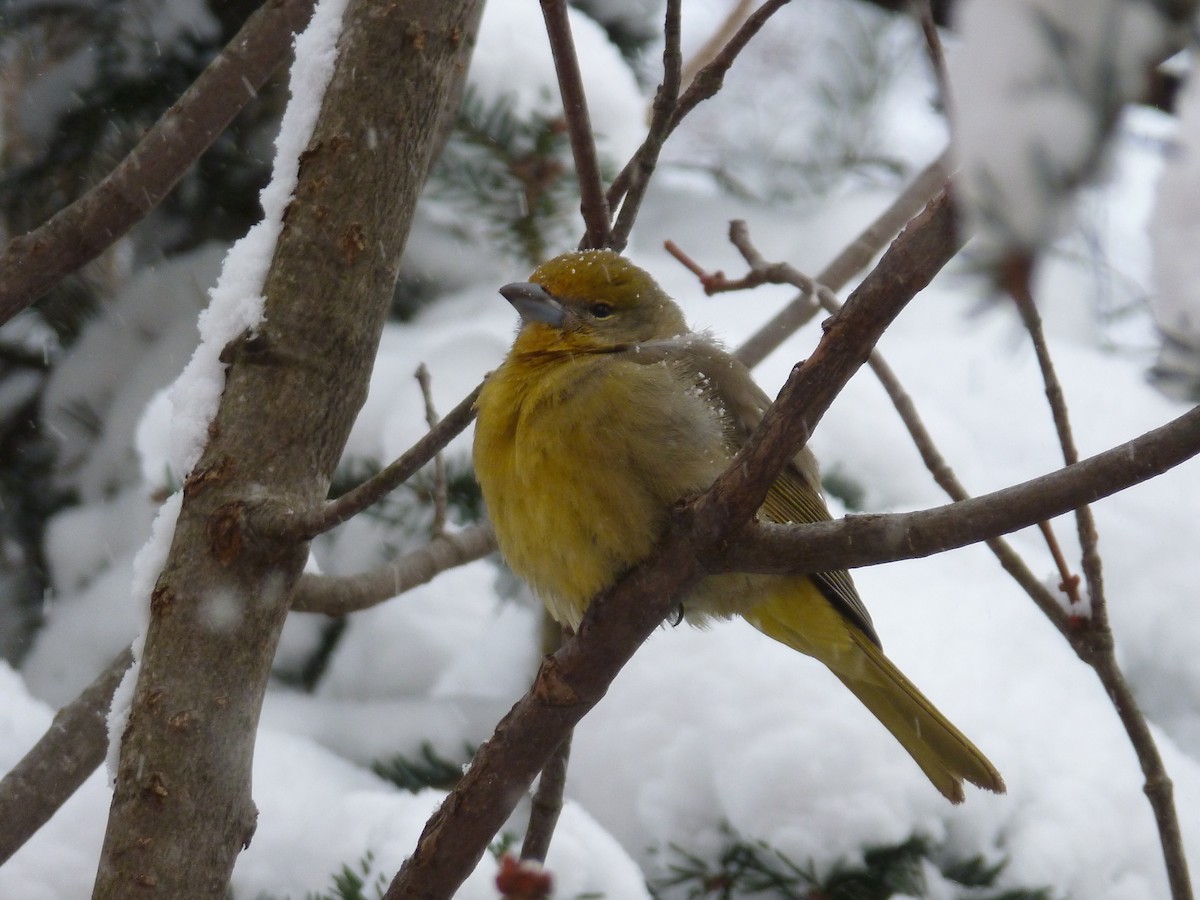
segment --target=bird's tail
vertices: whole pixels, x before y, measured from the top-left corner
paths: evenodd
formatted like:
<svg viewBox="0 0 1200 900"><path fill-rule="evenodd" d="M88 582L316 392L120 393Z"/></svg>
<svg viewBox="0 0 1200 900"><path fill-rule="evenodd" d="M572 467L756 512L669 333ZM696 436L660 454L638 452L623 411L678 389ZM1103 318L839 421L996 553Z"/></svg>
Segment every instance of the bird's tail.
<svg viewBox="0 0 1200 900"><path fill-rule="evenodd" d="M794 598L772 598L754 608L745 617L763 633L826 664L891 733L910 754L936 788L954 804L964 801L963 780L999 794L1006 790L1001 775L981 751L957 729L934 706L860 630L840 616L828 603L796 603ZM809 621L815 612L821 621Z"/></svg>

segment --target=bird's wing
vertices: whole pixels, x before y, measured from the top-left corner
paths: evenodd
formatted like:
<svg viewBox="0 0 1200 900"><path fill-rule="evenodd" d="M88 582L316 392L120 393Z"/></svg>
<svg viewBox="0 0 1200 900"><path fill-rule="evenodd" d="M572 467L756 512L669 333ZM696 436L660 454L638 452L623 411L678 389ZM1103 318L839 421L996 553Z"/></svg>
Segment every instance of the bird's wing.
<svg viewBox="0 0 1200 900"><path fill-rule="evenodd" d="M702 387L710 393L714 404L731 424L733 442L739 446L759 423L772 401L754 381L747 367L706 336L692 334L664 341L656 341L641 345L641 352L659 360L676 359L689 371L699 372L703 379ZM806 446L790 463L769 490L759 511L766 519L779 524L802 524L831 520L830 514L821 493L819 470L815 457ZM870 616L846 570L836 570L809 574L826 599L875 644L881 646Z"/></svg>

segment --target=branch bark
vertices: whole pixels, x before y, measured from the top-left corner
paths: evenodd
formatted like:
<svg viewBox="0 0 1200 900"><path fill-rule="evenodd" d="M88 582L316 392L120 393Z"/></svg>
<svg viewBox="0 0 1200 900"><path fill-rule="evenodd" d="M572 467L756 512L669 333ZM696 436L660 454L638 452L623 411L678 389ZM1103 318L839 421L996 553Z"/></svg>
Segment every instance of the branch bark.
<svg viewBox="0 0 1200 900"><path fill-rule="evenodd" d="M581 197L581 212L586 231L579 249L607 248L610 239L609 208L604 192L594 136L590 121L579 63L570 29L566 0L540 0L556 71Z"/></svg>
<svg viewBox="0 0 1200 900"><path fill-rule="evenodd" d="M250 796L250 768L258 717L277 638L308 551L304 541L258 528L263 505L319 509L366 389L405 239L445 116L457 103L482 6L481 0L431 4L408 0L388 4L351 0L344 15L338 58L312 139L301 159L299 179L267 278L265 316L251 343L239 339L226 348L226 386L203 456L185 483L183 502L166 565L150 598L150 622L127 726L94 897L115 900L152 890L161 898L223 898L236 855L253 835L256 812Z"/></svg>
<svg viewBox="0 0 1200 900"><path fill-rule="evenodd" d="M711 572L738 571L779 574L847 568L922 557L954 549L1034 525L1150 479L1200 454L1200 406L1168 423L1129 442L1052 473L984 495L913 513L855 515L831 522L799 526L756 524L742 530L735 545L707 561Z"/></svg>
<svg viewBox="0 0 1200 900"><path fill-rule="evenodd" d="M109 665L75 700L61 708L54 717L51 727L0 782L0 864L4 863L36 833L103 762L107 746L107 716L112 696L132 661L132 653L128 649L117 656Z"/></svg>
<svg viewBox="0 0 1200 900"><path fill-rule="evenodd" d="M251 16L231 42L112 172L85 194L36 229L12 240L0 257L0 325L9 320L57 284L62 278L94 259L157 206L188 169L244 107L291 50L293 34L305 28L316 0L269 0Z"/></svg>
<svg viewBox="0 0 1200 900"><path fill-rule="evenodd" d="M331 616L340 616L375 606L430 580L443 571L484 557L496 549L495 537L490 525L485 522L467 527L460 531L436 536L426 545L377 570L346 576L333 576L306 574L301 577L291 607L293 611L320 613Z"/></svg>

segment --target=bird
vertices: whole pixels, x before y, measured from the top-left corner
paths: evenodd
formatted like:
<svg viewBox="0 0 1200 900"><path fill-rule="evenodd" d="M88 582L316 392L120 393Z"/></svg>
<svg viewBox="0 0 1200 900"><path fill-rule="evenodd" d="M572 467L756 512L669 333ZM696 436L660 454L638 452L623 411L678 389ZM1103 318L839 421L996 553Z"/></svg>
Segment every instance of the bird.
<svg viewBox="0 0 1200 900"><path fill-rule="evenodd" d="M744 365L707 334L691 332L681 309L647 272L612 250L582 250L562 254L538 266L528 279L498 289L520 315L520 325L507 357L487 378L477 399L473 455L475 473L501 554L512 571L527 582L561 626L576 630L591 599L650 553L662 535L673 506L711 486L758 423L771 403ZM824 664L894 736L938 790L954 804L964 801L963 781L1000 794L1006 789L998 769L889 660L849 573L841 570L804 575L720 574L706 576L680 600L681 614L693 625L739 616L765 635ZM757 516L773 523L807 523L829 520L815 456L805 447L771 486Z"/></svg>

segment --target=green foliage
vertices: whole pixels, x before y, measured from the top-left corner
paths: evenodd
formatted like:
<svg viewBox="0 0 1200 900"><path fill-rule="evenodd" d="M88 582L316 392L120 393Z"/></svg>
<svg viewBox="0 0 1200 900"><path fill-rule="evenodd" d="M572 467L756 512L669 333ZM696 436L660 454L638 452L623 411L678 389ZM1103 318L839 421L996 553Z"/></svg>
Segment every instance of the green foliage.
<svg viewBox="0 0 1200 900"><path fill-rule="evenodd" d="M489 845L488 852L497 860L517 848L519 839L517 835L510 831L504 831Z"/></svg>
<svg viewBox="0 0 1200 900"><path fill-rule="evenodd" d="M756 896L789 900L887 900L897 894L917 898L930 896L925 873L927 863L937 868L945 881L962 888L953 895L958 900L1052 900L1053 895L1048 888L1026 889L996 889L995 883L1005 864L990 864L978 856L965 859L944 859L926 839L915 836L897 845L866 850L861 865L839 865L822 878L811 863L802 867L762 841L747 841L729 831L729 843L716 861L710 861L673 846L681 861L670 865L670 874L649 884L652 895L660 900L675 898L730 900Z"/></svg>
<svg viewBox="0 0 1200 900"><path fill-rule="evenodd" d="M421 745L419 758L411 759L399 753L387 760L377 760L371 764L372 771L403 789L415 793L427 787L450 791L462 777L463 766L474 754L474 749L468 746L464 748L464 757L459 761L449 760L439 755L430 742L425 742Z"/></svg>
<svg viewBox="0 0 1200 900"><path fill-rule="evenodd" d="M343 863L341 871L332 875L333 887L332 891L307 896L306 900L381 900L389 881L381 871L372 880L371 875L374 860L373 853L367 851L354 868Z"/></svg>
<svg viewBox="0 0 1200 900"><path fill-rule="evenodd" d="M506 100L489 105L468 89L451 138L430 179L431 195L450 204L456 211L457 230L465 241L474 239L471 226L481 224L488 240L518 257L532 267L544 260L552 249L565 241L579 200L570 162L569 143L564 121L535 113L520 119Z"/></svg>

